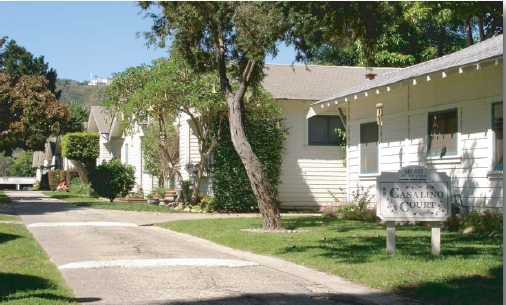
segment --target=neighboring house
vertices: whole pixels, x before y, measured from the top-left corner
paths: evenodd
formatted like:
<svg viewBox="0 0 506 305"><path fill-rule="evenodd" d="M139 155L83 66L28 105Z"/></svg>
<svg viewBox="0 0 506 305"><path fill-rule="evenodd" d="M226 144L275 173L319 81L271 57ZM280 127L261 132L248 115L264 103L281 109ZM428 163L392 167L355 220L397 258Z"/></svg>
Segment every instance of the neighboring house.
<svg viewBox="0 0 506 305"><path fill-rule="evenodd" d="M101 106L91 106L90 113L87 125L87 132L96 132L100 134L99 143L99 156L97 159L97 165L101 164L103 160L108 161L115 157L120 158L121 154L122 136L121 132L120 135L115 137L111 136L111 127L113 122L113 118L110 114L106 112L105 108Z"/></svg>
<svg viewBox="0 0 506 305"><path fill-rule="evenodd" d="M144 171L144 161L142 155L141 144L145 124L135 124L133 128L127 132L123 131L120 125L120 120L116 115L114 117L107 113L105 108L101 106L91 106L90 115L87 126L87 132L98 132L100 136L99 144L100 148L99 155L97 159L97 165L101 164L103 160L109 161L113 158L117 158L121 160L123 164L132 165L135 172L135 186L133 192L142 189L145 194L149 193L153 188L157 186L158 180Z"/></svg>
<svg viewBox="0 0 506 305"><path fill-rule="evenodd" d="M282 208L291 209L302 209L313 208L326 203L333 202L329 190L339 195L340 188L347 189L347 175L346 168L343 164L343 152L337 144L337 139L334 130L343 126L337 109L322 116L318 116L308 121L306 117L310 104L322 99L334 93L338 90L344 90L368 81L366 77L396 70L391 68L374 68L372 71L363 67L347 67L303 65L280 65L266 64L265 75L262 86L271 93L281 108L285 126L288 130L289 134L286 140L286 149L283 153L283 161L279 189L279 198ZM195 164L199 159L197 140L186 116L180 118L180 150L181 168L184 169L186 164ZM206 177L200 190L204 193L212 193L212 180ZM183 169L184 179L188 179L188 173Z"/></svg>
<svg viewBox="0 0 506 305"><path fill-rule="evenodd" d="M460 194L464 205L477 206L501 207L503 200L503 36L500 35L449 55L383 75L378 75L375 79L347 90L336 88L334 94L311 105L309 120L316 116L330 114L340 107L347 117L346 128L348 132L347 160L349 192L358 185L373 186L381 172L397 172L402 166L413 165L424 166L433 171L446 172L451 178L452 194ZM374 187L372 193L377 193Z"/></svg>
<svg viewBox="0 0 506 305"><path fill-rule="evenodd" d="M71 162L66 158L61 155L61 136L56 136L58 137L53 136L48 138L46 142L44 151L34 151L32 163L32 167L37 168L36 173L36 180L41 181L43 174L49 170L60 169L66 170L75 168L74 167Z"/></svg>

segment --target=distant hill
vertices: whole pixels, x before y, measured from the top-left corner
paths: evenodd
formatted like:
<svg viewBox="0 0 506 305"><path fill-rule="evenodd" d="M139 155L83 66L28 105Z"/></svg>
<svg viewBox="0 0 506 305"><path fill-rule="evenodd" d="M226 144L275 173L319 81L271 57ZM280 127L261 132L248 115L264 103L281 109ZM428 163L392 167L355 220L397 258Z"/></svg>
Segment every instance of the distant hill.
<svg viewBox="0 0 506 305"><path fill-rule="evenodd" d="M57 79L57 90L62 90L60 101L68 103L71 101L74 101L85 106L89 110L93 106L100 105L102 101L107 99L108 97L106 93L106 86L93 86L87 85L87 82L79 82L74 80L64 79Z"/></svg>

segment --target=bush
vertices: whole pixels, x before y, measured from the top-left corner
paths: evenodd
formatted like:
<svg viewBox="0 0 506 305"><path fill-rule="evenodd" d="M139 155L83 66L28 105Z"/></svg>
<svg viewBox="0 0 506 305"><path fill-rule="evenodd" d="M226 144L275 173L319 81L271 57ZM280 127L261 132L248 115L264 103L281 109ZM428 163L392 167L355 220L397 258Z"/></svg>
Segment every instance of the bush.
<svg viewBox="0 0 506 305"><path fill-rule="evenodd" d="M90 185L83 185L81 179L78 177L74 177L71 181L68 191L73 194L77 195L81 195L92 196L92 197L96 196L93 191Z"/></svg>
<svg viewBox="0 0 506 305"><path fill-rule="evenodd" d="M457 214L447 219L445 224L453 231L459 231L467 229L472 228L474 232L479 233L492 232L503 233L503 213L501 213L500 209L495 209L479 208L481 209L474 210L466 214Z"/></svg>
<svg viewBox="0 0 506 305"><path fill-rule="evenodd" d="M378 220L376 213L376 206L370 203L372 197L369 193L372 186L366 189L362 186L357 185L357 188L352 192L350 201L339 198L330 191L329 192L334 199L335 203L328 204L320 207L319 211L323 217L336 217L342 219L369 221L374 221ZM341 192L345 192L342 188Z"/></svg>
<svg viewBox="0 0 506 305"><path fill-rule="evenodd" d="M112 202L115 198L124 197L133 189L135 182L133 166L129 165L125 165L121 163L121 161L115 158L108 162L104 160L102 163L89 173L89 178L91 186L93 189L99 196L107 198Z"/></svg>
<svg viewBox="0 0 506 305"><path fill-rule="evenodd" d="M56 191L57 187L61 180L62 179L60 175L60 170L53 170L48 172L48 179L49 189L52 191Z"/></svg>
<svg viewBox="0 0 506 305"><path fill-rule="evenodd" d="M32 167L33 155L33 151L27 150L29 151L22 151L17 157L14 161L12 168L12 175L18 177L34 177L36 173L36 169Z"/></svg>
<svg viewBox="0 0 506 305"><path fill-rule="evenodd" d="M241 212L258 210L257 202L252 189L244 167L231 141L228 121L223 119L219 140L213 151L213 165L212 169L213 181L213 189L216 209ZM282 153L287 132L281 125L281 119L268 119L253 115L245 117L245 132L248 140L254 152L261 161L263 168L276 195L281 170L282 158ZM213 134L217 137L218 124L213 125ZM221 120L213 120L213 122L217 122Z"/></svg>

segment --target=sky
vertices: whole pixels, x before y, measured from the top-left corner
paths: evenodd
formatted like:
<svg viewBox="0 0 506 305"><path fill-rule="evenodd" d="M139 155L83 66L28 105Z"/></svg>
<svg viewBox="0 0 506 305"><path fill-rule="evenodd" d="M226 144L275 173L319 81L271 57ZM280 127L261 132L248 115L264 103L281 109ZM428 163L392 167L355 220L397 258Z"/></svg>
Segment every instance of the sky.
<svg viewBox="0 0 506 305"><path fill-rule="evenodd" d="M112 77L113 73L123 71L130 67L147 64L158 58L167 56L166 50L152 47L145 47L145 39L134 36L136 32L149 31L152 24L152 20L143 18L144 14L138 14L142 10L132 2L120 1L105 2L85 1L78 2L54 1L50 2L0 1L0 37L8 36L35 56L44 56L46 63L57 71L58 77L80 81L88 80L92 77ZM280 54L274 59L266 59L267 63L291 64L294 58L293 52L281 46Z"/></svg>

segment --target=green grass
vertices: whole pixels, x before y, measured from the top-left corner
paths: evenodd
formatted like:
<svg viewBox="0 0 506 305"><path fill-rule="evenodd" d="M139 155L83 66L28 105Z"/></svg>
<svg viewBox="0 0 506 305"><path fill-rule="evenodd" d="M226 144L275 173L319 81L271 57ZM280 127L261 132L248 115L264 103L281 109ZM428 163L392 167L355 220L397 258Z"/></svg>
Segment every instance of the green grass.
<svg viewBox="0 0 506 305"><path fill-rule="evenodd" d="M10 198L5 195L3 191L0 191L0 203L7 203L11 202Z"/></svg>
<svg viewBox="0 0 506 305"><path fill-rule="evenodd" d="M283 218L284 228L301 231L295 234L254 233L242 231L240 229L261 228L260 219L222 219L168 222L159 226L186 233L234 248L261 254L267 254L318 270L347 278L355 282L435 304L456 305L477 304L484 305L501 304L503 280L503 242L502 238L446 232L441 233L441 255L436 257L430 254L431 229L418 226L396 226L396 254L392 256L386 255L386 228L380 224L316 217L290 216Z"/></svg>
<svg viewBox="0 0 506 305"><path fill-rule="evenodd" d="M176 211L165 206L153 205L149 204L146 202L139 203L133 202L119 202L115 201L111 203L108 199L87 197L83 195L78 195L70 193L56 192L44 191L43 194L58 199L71 203L77 206L93 208L99 209L120 210L127 211L150 212L175 213Z"/></svg>
<svg viewBox="0 0 506 305"><path fill-rule="evenodd" d="M17 304L29 305L44 304L52 305L65 304L78 304L75 299L71 289L67 286L56 267L49 260L47 255L23 225L11 224L4 224L0 223L0 303L12 305ZM17 217L9 216L0 214L0 220L5 219L18 219Z"/></svg>

